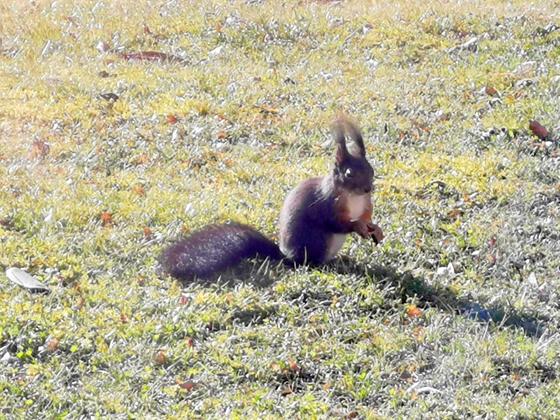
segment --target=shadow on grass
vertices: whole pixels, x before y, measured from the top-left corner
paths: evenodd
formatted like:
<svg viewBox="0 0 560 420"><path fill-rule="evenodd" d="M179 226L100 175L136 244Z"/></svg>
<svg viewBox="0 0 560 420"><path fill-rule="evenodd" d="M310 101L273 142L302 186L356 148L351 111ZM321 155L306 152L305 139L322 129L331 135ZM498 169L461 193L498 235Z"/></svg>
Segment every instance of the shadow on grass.
<svg viewBox="0 0 560 420"><path fill-rule="evenodd" d="M543 333L547 324L550 320L545 317L539 317L516 311L512 308L496 306L486 307L475 301L464 298L460 298L448 287L430 285L424 280L409 273L399 273L395 268L380 266L369 267L356 263L352 258L341 256L325 267L339 274L354 275L373 279L382 283L389 283L398 291L400 299L404 303L411 297L416 297L422 305L434 307L484 323L493 323L503 327L512 327L520 329L529 337L540 337ZM245 261L237 267L226 271L208 279L183 282L183 284L215 285L226 287L232 287L239 284L250 284L259 288L268 288L278 279L280 263L254 259ZM283 267L291 265L286 263Z"/></svg>
<svg viewBox="0 0 560 420"><path fill-rule="evenodd" d="M512 308L498 306L484 307L480 303L464 298L459 298L450 288L431 285L424 280L409 273L399 273L394 268L379 266L367 267L358 264L353 260L347 257L341 257L331 265L332 269L339 274L355 274L368 277L383 282L389 282L400 294L401 301L405 303L409 297L417 297L423 305L435 307L476 320L482 323L488 323L492 322L500 326L517 328L522 330L526 336L539 338L545 330L546 325L550 320L545 317L539 317L516 311Z"/></svg>

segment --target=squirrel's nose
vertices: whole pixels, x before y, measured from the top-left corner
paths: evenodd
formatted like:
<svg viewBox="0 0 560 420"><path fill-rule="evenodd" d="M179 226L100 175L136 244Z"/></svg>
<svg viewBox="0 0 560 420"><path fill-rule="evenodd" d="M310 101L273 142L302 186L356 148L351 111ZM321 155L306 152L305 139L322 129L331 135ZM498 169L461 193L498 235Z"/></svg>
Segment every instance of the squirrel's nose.
<svg viewBox="0 0 560 420"><path fill-rule="evenodd" d="M372 187L370 186L368 186L364 188L364 192L366 193L370 193L372 191Z"/></svg>

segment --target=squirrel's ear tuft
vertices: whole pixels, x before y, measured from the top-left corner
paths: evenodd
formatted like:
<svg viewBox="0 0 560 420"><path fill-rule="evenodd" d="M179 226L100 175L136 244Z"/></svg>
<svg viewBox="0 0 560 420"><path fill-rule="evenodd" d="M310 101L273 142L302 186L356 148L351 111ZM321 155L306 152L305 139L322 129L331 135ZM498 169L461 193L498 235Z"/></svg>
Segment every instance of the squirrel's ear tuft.
<svg viewBox="0 0 560 420"><path fill-rule="evenodd" d="M362 135L356 123L352 119L342 114L336 118L333 124L333 131L335 138L337 144L342 144L345 153L345 157L349 154L357 158L363 158L366 156L366 152L363 140ZM352 140L350 144L347 147L345 139L346 135Z"/></svg>
<svg viewBox="0 0 560 420"><path fill-rule="evenodd" d="M366 156L366 152L361 132L356 123L349 118L344 119L344 124L345 130L348 135L352 141L350 148L350 152L353 156L362 158Z"/></svg>
<svg viewBox="0 0 560 420"><path fill-rule="evenodd" d="M346 144L344 129L342 125L339 120L336 120L332 126L332 131L336 146L336 153L335 157L337 165L342 163L348 157L349 153Z"/></svg>

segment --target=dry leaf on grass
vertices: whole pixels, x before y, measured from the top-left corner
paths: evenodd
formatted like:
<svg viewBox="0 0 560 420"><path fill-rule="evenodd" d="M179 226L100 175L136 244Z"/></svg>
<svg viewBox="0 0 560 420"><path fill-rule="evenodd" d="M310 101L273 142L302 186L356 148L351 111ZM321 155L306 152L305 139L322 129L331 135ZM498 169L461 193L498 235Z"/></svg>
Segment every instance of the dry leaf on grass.
<svg viewBox="0 0 560 420"><path fill-rule="evenodd" d="M543 126L537 121L533 120L529 122L529 127L532 133L540 139L545 140L549 135L550 134L547 129Z"/></svg>

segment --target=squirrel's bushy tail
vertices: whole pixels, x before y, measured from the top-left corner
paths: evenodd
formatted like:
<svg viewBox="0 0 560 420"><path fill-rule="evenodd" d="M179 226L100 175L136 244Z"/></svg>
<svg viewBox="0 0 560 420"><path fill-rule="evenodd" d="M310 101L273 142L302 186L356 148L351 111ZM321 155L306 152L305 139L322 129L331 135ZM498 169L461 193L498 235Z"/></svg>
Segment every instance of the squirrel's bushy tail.
<svg viewBox="0 0 560 420"><path fill-rule="evenodd" d="M251 227L237 223L209 225L172 245L164 251L162 258L162 264L165 270L174 277L184 280L190 280L196 277L204 279L212 276L221 271L236 265L246 258L257 257L266 257L276 260L283 258L278 246L272 241Z"/></svg>

